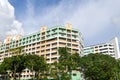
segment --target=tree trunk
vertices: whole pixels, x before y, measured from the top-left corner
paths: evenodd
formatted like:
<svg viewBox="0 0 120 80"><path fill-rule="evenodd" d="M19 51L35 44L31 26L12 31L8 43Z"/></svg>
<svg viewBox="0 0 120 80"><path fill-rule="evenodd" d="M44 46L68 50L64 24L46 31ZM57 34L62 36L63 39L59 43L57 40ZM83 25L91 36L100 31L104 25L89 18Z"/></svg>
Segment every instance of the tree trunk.
<svg viewBox="0 0 120 80"><path fill-rule="evenodd" d="M20 77L21 73L21 72L19 72L19 77L18 75L19 79L20 80L21 75Z"/></svg>
<svg viewBox="0 0 120 80"><path fill-rule="evenodd" d="M13 73L13 76L14 80L16 80L16 65Z"/></svg>
<svg viewBox="0 0 120 80"><path fill-rule="evenodd" d="M38 80L41 78L40 73L40 69L38 72Z"/></svg>
<svg viewBox="0 0 120 80"><path fill-rule="evenodd" d="M33 65L32 68L32 80L34 80L33 69Z"/></svg>
<svg viewBox="0 0 120 80"><path fill-rule="evenodd" d="M66 72L68 72L68 66L66 66Z"/></svg>
<svg viewBox="0 0 120 80"><path fill-rule="evenodd" d="M71 79L72 77L71 78L72 72L72 70L70 70L69 74L70 80L73 80Z"/></svg>

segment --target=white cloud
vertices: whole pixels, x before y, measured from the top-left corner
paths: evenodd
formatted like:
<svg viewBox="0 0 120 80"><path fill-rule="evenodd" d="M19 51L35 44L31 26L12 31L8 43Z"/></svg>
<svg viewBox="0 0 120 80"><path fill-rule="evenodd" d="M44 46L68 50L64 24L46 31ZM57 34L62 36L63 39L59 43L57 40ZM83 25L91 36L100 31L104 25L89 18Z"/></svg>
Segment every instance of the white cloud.
<svg viewBox="0 0 120 80"><path fill-rule="evenodd" d="M76 28L80 30L85 38L85 39L90 40L88 39L95 40L100 40L113 37L114 36L118 35L118 33L117 33L120 28L120 24L119 26L120 21L118 17L117 18L115 17L120 15L120 0L63 0L57 5L45 8L46 9L43 14L37 13L35 13L33 9L34 8L28 10L28 14L24 16L27 18L25 19L24 24L30 24L27 26L35 26L46 25L48 26L60 24L63 25L68 22L72 23L74 28ZM27 15L31 14L32 12L32 18L27 17ZM27 5L33 6L35 5L31 5L29 1L29 4ZM34 25L33 23L34 21ZM37 29L39 29L38 27ZM36 15L37 14L37 17Z"/></svg>
<svg viewBox="0 0 120 80"><path fill-rule="evenodd" d="M112 19L113 24L114 24L118 27L120 27L120 15L118 16L117 16L113 18Z"/></svg>
<svg viewBox="0 0 120 80"><path fill-rule="evenodd" d="M113 24L112 23L112 18L114 18L118 15L120 14L120 0L87 0L85 3L84 1L76 3L74 0L71 0L71 3L67 4L70 1L66 2L63 0L57 7L52 9L52 10L46 17L42 17L42 19L46 18L47 19L43 21L47 21L53 24L54 24L58 17L59 21L57 21L61 24L68 22L72 23L74 28L76 28L80 30L83 34L83 35L87 42L90 38L91 40L92 41L86 43L90 44L88 43L93 42L96 40L96 44L98 42L104 41L107 41L108 39L106 38L110 38L119 35L115 33L117 32L116 26L116 25ZM119 19L117 17L116 24L120 23ZM120 30L120 25L117 25L117 28L119 28ZM56 14L56 15L53 14L57 13ZM120 32L119 33L120 35ZM109 36L106 36L107 35Z"/></svg>
<svg viewBox="0 0 120 80"><path fill-rule="evenodd" d="M15 19L14 8L8 1L9 0L0 0L0 39L6 38L5 37L5 36L10 34L13 35L19 34L23 35L24 33L22 26L22 23L21 23Z"/></svg>

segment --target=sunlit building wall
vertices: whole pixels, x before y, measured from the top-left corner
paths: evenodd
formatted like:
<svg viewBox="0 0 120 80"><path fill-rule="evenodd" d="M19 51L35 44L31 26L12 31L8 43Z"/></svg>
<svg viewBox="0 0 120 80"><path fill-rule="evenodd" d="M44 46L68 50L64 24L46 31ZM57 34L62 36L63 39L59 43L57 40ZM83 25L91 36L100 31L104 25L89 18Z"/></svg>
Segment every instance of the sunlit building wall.
<svg viewBox="0 0 120 80"><path fill-rule="evenodd" d="M41 27L39 31L30 35L24 36L16 35L18 36L13 37L12 35L8 35L7 38L3 41L5 42L0 42L0 63L2 63L4 59L4 58L9 57L15 56L19 54L15 54L17 53L11 51L11 49L14 49L20 47L24 47L24 48L21 52L21 54L33 54L41 56L44 56L45 60L46 58L47 63L52 63L56 61L58 61L59 56L58 49L60 47L68 47L70 49L70 53L79 53L81 55L83 52L83 38L81 32L80 33L77 29L73 29L71 24L67 24L69 23L65 24L65 26L54 26L56 27L49 28L46 26ZM30 71L26 69L23 73L22 72L21 78L31 78L32 75L31 74ZM30 75L28 75L29 73Z"/></svg>
<svg viewBox="0 0 120 80"><path fill-rule="evenodd" d="M118 42L118 38L116 37L114 38L109 41L105 43L95 45L89 46L84 48L84 55L89 55L87 54L93 53L106 54L111 56L115 58L116 59L120 58L119 46Z"/></svg>

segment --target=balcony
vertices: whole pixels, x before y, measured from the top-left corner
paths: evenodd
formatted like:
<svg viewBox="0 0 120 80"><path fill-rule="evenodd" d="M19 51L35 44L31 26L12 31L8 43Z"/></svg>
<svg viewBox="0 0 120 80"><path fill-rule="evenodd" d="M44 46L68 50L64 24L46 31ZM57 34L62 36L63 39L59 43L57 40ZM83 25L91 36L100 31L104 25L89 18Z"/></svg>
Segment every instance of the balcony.
<svg viewBox="0 0 120 80"><path fill-rule="evenodd" d="M66 42L68 41L61 39L58 40L61 42L67 43Z"/></svg>
<svg viewBox="0 0 120 80"><path fill-rule="evenodd" d="M63 44L59 44L59 47L65 47L67 45Z"/></svg>
<svg viewBox="0 0 120 80"><path fill-rule="evenodd" d="M56 50L52 50L51 53L53 53L57 52L57 48Z"/></svg>

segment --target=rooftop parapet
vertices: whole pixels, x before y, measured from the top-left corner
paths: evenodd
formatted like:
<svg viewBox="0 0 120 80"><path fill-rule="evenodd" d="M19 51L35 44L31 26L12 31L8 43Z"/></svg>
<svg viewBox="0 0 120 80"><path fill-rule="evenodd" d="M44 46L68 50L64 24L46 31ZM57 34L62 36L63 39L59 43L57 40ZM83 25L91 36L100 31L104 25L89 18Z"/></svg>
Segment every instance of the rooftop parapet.
<svg viewBox="0 0 120 80"><path fill-rule="evenodd" d="M2 41L0 41L0 47L2 45Z"/></svg>
<svg viewBox="0 0 120 80"><path fill-rule="evenodd" d="M16 41L20 39L22 37L19 35L14 35L16 36L10 35L8 35L4 41L5 44L9 44L12 40Z"/></svg>
<svg viewBox="0 0 120 80"><path fill-rule="evenodd" d="M12 39L12 35L7 35L6 39L4 41L5 44L9 44L10 43Z"/></svg>

